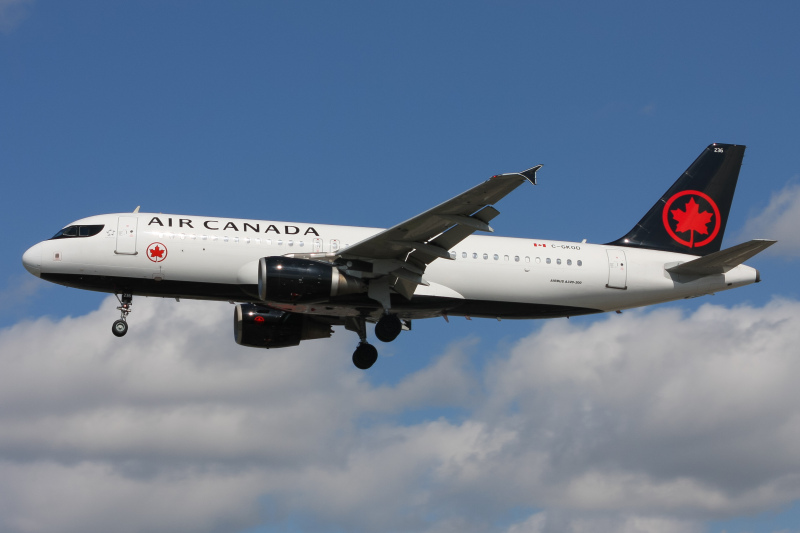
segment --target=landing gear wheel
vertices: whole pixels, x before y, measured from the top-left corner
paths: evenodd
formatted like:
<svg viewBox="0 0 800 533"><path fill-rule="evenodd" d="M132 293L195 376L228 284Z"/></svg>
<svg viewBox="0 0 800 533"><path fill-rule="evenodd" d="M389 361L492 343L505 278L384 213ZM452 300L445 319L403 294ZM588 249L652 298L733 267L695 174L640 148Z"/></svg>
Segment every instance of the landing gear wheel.
<svg viewBox="0 0 800 533"><path fill-rule="evenodd" d="M112 326L112 331L115 336L120 337L124 336L128 330L128 326L126 321L120 319L114 322Z"/></svg>
<svg viewBox="0 0 800 533"><path fill-rule="evenodd" d="M132 310L132 294L124 293L121 295L115 294L120 304L117 308L120 312L120 319L114 322L112 326L112 333L117 337L122 337L127 333L128 327L126 319Z"/></svg>
<svg viewBox="0 0 800 533"><path fill-rule="evenodd" d="M390 342L396 339L402 330L402 323L398 315L388 314L382 317L377 323L375 327L375 335L381 342Z"/></svg>
<svg viewBox="0 0 800 533"><path fill-rule="evenodd" d="M369 369L376 361L378 357L378 353L376 348L370 344L365 342L361 342L353 354L353 362L356 367L362 370Z"/></svg>

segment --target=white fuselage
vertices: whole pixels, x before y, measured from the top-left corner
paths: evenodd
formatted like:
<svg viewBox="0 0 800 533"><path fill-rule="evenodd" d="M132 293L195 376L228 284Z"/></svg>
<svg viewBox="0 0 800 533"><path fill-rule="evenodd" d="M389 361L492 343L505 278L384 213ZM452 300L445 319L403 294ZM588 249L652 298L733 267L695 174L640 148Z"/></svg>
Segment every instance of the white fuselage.
<svg viewBox="0 0 800 533"><path fill-rule="evenodd" d="M411 302L398 300L397 313L411 319L449 314L506 318L533 318L577 314L618 310L709 294L759 281L757 270L742 264L723 274L688 279L667 272L664 268L692 260L697 256L635 248L537 239L510 238L491 236L469 236L450 251L452 260L438 259L430 264L422 276L429 285L418 285ZM260 302L250 289L257 284L259 258L304 253L334 253L382 231L372 228L145 213L100 215L76 221L73 225L104 226L95 236L52 239L39 243L26 252L23 261L30 272L57 283L93 290L174 297ZM290 305L266 302L276 307L294 312L345 315L358 312L349 305ZM524 305L540 306L549 310L540 315ZM458 307L458 301L472 302L471 307Z"/></svg>

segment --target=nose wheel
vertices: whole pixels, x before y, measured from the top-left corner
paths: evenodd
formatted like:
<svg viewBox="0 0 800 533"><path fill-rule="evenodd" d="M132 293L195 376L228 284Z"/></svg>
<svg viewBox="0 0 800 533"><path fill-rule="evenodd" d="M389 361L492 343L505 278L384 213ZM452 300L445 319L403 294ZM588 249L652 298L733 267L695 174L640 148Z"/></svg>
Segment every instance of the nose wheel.
<svg viewBox="0 0 800 533"><path fill-rule="evenodd" d="M120 304L117 308L121 314L120 318L113 323L112 328L112 333L117 337L122 337L128 332L127 315L131 313L132 309L132 294L121 294L123 296L115 295L117 298Z"/></svg>

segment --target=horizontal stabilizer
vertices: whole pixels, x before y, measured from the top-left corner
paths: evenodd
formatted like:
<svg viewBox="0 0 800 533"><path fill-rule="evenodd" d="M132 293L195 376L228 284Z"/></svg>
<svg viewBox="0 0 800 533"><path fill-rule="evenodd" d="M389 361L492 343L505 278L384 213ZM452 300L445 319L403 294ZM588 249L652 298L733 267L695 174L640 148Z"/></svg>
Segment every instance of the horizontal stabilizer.
<svg viewBox="0 0 800 533"><path fill-rule="evenodd" d="M729 271L777 242L776 240L756 239L729 248L712 253L694 260L666 268L669 273L699 276L704 276L725 273Z"/></svg>

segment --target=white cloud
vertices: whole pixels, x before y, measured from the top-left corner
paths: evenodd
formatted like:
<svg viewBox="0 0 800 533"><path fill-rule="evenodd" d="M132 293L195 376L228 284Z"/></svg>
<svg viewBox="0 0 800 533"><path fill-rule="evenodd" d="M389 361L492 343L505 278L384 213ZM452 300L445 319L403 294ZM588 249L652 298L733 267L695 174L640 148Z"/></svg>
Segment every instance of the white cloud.
<svg viewBox="0 0 800 533"><path fill-rule="evenodd" d="M650 103L640 108L639 111L640 114L649 116L654 114L656 110L656 108L655 104Z"/></svg>
<svg viewBox="0 0 800 533"><path fill-rule="evenodd" d="M229 304L176 302L138 298L128 336L117 340L109 331L116 301L108 298L99 310L83 317L23 322L0 333L0 531L236 531L262 522L278 527L287 520L318 530L571 532L596 531L691 533L702 530L704 521L767 510L800 498L800 403L793 377L800 374L800 359L795 354L800 338L800 302L776 300L763 308L705 306L687 317L671 309L615 315L587 326L565 320L550 322L491 361L485 374L477 375L467 362L474 341L457 343L419 372L404 377L396 386L375 386L348 361L354 338L341 330L327 341L310 341L297 348L267 351L237 347L232 341ZM402 413L422 408L442 416L404 423ZM510 521L521 509L531 509L530 517Z"/></svg>
<svg viewBox="0 0 800 533"><path fill-rule="evenodd" d="M0 31L7 33L15 29L28 15L28 8L33 2L33 0L0 0Z"/></svg>
<svg viewBox="0 0 800 533"><path fill-rule="evenodd" d="M31 298L39 291L47 286L38 279L27 273L9 276L6 287L0 291L0 316L7 315L19 316L21 311L26 311Z"/></svg>
<svg viewBox="0 0 800 533"><path fill-rule="evenodd" d="M800 184L790 183L781 190L773 194L768 205L760 212L749 218L742 233L746 239L761 238L777 239L778 243L768 249L766 252L791 257L800 257L800 234L797 230L800 225Z"/></svg>

